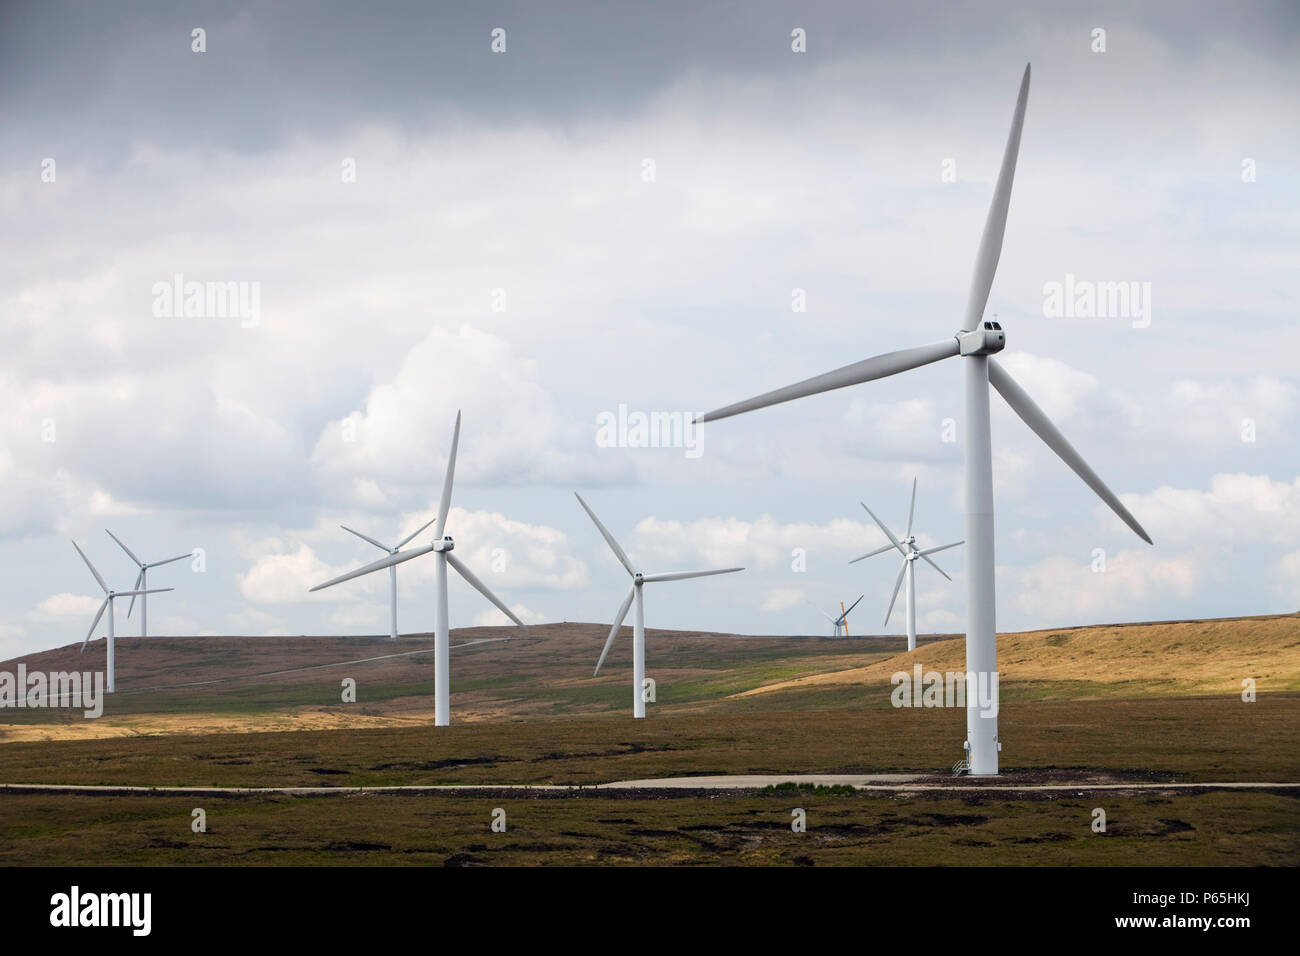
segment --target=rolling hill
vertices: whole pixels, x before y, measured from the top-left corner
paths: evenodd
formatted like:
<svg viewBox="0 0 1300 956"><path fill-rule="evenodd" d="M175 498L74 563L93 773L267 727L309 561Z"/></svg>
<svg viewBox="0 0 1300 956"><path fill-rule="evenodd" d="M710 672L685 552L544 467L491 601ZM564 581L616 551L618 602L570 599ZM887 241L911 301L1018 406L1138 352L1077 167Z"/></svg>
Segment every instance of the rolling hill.
<svg viewBox="0 0 1300 956"><path fill-rule="evenodd" d="M432 636L424 633L392 641L385 637L186 637L118 638L118 688L100 719L87 720L73 710L0 710L0 741L169 734L220 733L398 726L432 722ZM1124 697L1240 695L1244 678L1254 678L1259 693L1300 690L1300 614L1242 618L1065 628L999 635L999 656L1004 700L1075 700ZM964 639L958 635L926 636L915 654L908 655L899 637L748 637L710 633L649 630L647 673L657 681L654 710L661 715L889 707L890 676L920 663L925 671L961 671L964 665ZM620 639L599 678L590 673L608 630L604 624L565 623L521 629L504 627L463 628L452 631L452 718L458 722L560 719L623 713L630 708L630 641ZM37 653L0 664L0 670L92 670L104 667L104 640ZM340 689L345 678L357 681L357 703L343 704Z"/></svg>

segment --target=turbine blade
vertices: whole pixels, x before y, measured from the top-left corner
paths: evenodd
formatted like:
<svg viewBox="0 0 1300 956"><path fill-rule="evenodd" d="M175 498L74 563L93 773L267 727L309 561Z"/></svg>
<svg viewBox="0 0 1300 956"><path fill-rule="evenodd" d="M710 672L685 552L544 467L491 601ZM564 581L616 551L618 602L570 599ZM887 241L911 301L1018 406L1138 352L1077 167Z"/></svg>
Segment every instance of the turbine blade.
<svg viewBox="0 0 1300 956"><path fill-rule="evenodd" d="M503 601L496 596L467 566L448 551L445 555L448 562L461 576L516 624L520 626L526 626Z"/></svg>
<svg viewBox="0 0 1300 956"><path fill-rule="evenodd" d="M436 521L436 517L431 519L415 531L400 541L396 546L397 549L402 548Z"/></svg>
<svg viewBox="0 0 1300 956"><path fill-rule="evenodd" d="M725 569L663 573L643 576L643 581L648 583L688 579L744 571L743 566Z"/></svg>
<svg viewBox="0 0 1300 956"><path fill-rule="evenodd" d="M928 555L923 553L924 554L919 555L937 571L951 582L951 577L931 559Z"/></svg>
<svg viewBox="0 0 1300 956"><path fill-rule="evenodd" d="M190 552L162 561L150 563L145 565L146 568L151 568L161 566L181 560L193 557L193 553Z"/></svg>
<svg viewBox="0 0 1300 956"><path fill-rule="evenodd" d="M155 593L160 593L175 590L169 586L168 588L122 591L114 592L114 597L118 597L130 595L137 595Z"/></svg>
<svg viewBox="0 0 1300 956"><path fill-rule="evenodd" d="M935 553L958 546L964 543L964 541L959 541L949 544L931 548L920 551L919 554L923 556Z"/></svg>
<svg viewBox="0 0 1300 956"><path fill-rule="evenodd" d="M628 557L616 540L594 513L581 496L575 492L575 497L597 527L611 549L630 575L634 576L635 572Z"/></svg>
<svg viewBox="0 0 1300 956"><path fill-rule="evenodd" d="M887 627L900 589L902 584L908 561L904 560L901 565L899 575L898 575L884 623Z"/></svg>
<svg viewBox="0 0 1300 956"><path fill-rule="evenodd" d="M145 574L145 569L141 568L133 585L133 589L139 589ZM136 596L133 594L130 601L128 611L128 618L129 620L135 602Z"/></svg>
<svg viewBox="0 0 1300 956"><path fill-rule="evenodd" d="M860 595L858 599L854 601L852 605L845 611L843 613L841 620L845 619L849 613L853 611L853 610L862 599L864 595Z"/></svg>
<svg viewBox="0 0 1300 956"><path fill-rule="evenodd" d="M919 551L918 554L937 571L951 582L951 577L930 558L929 555L955 547L964 543L963 540L949 544L935 547Z"/></svg>
<svg viewBox="0 0 1300 956"><path fill-rule="evenodd" d="M431 544L423 547L389 555L376 561L350 572L310 588L310 592L317 591L354 578L386 568L423 555L435 550L435 545Z"/></svg>
<svg viewBox="0 0 1300 956"><path fill-rule="evenodd" d="M85 644L88 642L105 611L111 598L106 596L101 604L99 609L93 620L86 637L83 641L81 652L84 652Z"/></svg>
<svg viewBox="0 0 1300 956"><path fill-rule="evenodd" d="M617 613L606 642L597 663L593 676L597 676L612 646L616 636L628 612L634 598L636 587L634 583L629 591Z"/></svg>
<svg viewBox="0 0 1300 956"><path fill-rule="evenodd" d="M917 479L914 477L907 527L906 536L910 537L913 525L914 512L916 499L917 483Z"/></svg>
<svg viewBox="0 0 1300 956"><path fill-rule="evenodd" d="M109 590L103 579L85 554L79 546L73 541L74 546L86 564L105 593L108 594Z"/></svg>
<svg viewBox="0 0 1300 956"><path fill-rule="evenodd" d="M386 552L391 553L392 549L373 538L366 535L347 526L339 525L342 529L362 539Z"/></svg>
<svg viewBox="0 0 1300 956"><path fill-rule="evenodd" d="M839 623L839 619L838 619L823 611L821 611L822 615L830 622L834 625Z"/></svg>
<svg viewBox="0 0 1300 956"><path fill-rule="evenodd" d="M454 429L442 494L436 519L436 525L434 537L439 540L443 538L450 505L461 421L461 412L458 411Z"/></svg>
<svg viewBox="0 0 1300 956"><path fill-rule="evenodd" d="M1151 545L1152 540L1135 518L1106 485L1024 390L1019 386L996 360L990 358L988 365L990 382L1022 420L1141 538Z"/></svg>
<svg viewBox="0 0 1300 956"><path fill-rule="evenodd" d="M939 343L887 353L712 411L696 418L695 422L706 422L720 419L791 400L885 377L958 355L959 346L955 338Z"/></svg>
<svg viewBox="0 0 1300 956"><path fill-rule="evenodd" d="M868 558L888 551L895 550L896 545L892 544L888 544L873 551L851 560L850 564L859 562Z"/></svg>
<svg viewBox="0 0 1300 956"><path fill-rule="evenodd" d="M907 552L899 541L877 516L866 506L864 502L859 502L862 506L891 541L893 547L897 549L901 554L906 555Z"/></svg>
<svg viewBox="0 0 1300 956"><path fill-rule="evenodd" d="M137 565L142 565L144 564L120 539L107 529L105 529L106 533L120 546Z"/></svg>
<svg viewBox="0 0 1300 956"><path fill-rule="evenodd" d="M1001 253L1013 181L1020 143L1030 80L1030 66L1026 64L997 181L978 250L962 330L968 331L976 328L983 316Z"/></svg>

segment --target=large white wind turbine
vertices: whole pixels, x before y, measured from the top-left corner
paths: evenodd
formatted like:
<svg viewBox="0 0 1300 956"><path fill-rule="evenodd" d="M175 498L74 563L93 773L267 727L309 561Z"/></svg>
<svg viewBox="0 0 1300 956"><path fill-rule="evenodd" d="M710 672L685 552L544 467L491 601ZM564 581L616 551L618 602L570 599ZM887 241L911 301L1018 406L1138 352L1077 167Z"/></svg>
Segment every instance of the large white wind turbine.
<svg viewBox="0 0 1300 956"><path fill-rule="evenodd" d="M921 550L916 547L916 539L912 532L916 498L916 479L914 479L906 533L901 540L862 502L863 507L885 534L891 543L850 561L851 564L891 550L897 550L902 556L902 562L885 619L887 627L901 587L906 577L907 591L905 602L908 651L914 651L917 645L915 599L915 562L921 558L951 582L951 578L928 556L960 545L962 541Z"/></svg>
<svg viewBox="0 0 1300 956"><path fill-rule="evenodd" d="M964 358L966 439L965 460L966 541L968 548L966 661L968 682L984 678L990 691L984 707L974 693L967 693L967 762L972 775L993 775L998 772L997 691L992 675L996 673L995 604L993 508L988 386L992 385L1022 419L1143 541L1152 542L1142 527L1028 395L991 356L1005 348L1005 335L999 323L982 319L1000 255L1030 81L1030 68L1026 65L1009 136L979 248L962 325L952 337L936 343L880 355L703 415L698 421L711 421L775 404L884 377L957 356Z"/></svg>
<svg viewBox="0 0 1300 956"><path fill-rule="evenodd" d="M462 562L451 553L455 546L452 538L444 534L450 504L461 421L461 416L458 411L434 532L434 541L430 545L390 554L384 558L311 588L312 592L431 553L436 555L435 575L437 592L435 627L435 725L443 726L449 725L449 638L447 592L447 568L449 564L471 585L518 625L524 626L522 621Z"/></svg>
<svg viewBox="0 0 1300 956"><path fill-rule="evenodd" d="M397 554L401 548L434 523L435 517L400 541L397 545L390 547L364 534L346 526L340 525L343 529L377 547L391 555ZM397 585L396 564L389 567L390 587L391 621L391 632L390 637L394 640L398 639L397 617Z"/></svg>
<svg viewBox="0 0 1300 956"><path fill-rule="evenodd" d="M112 532L105 529L109 535L138 566L139 572L133 586L136 590L147 588L147 573L149 569L192 557L192 553L187 553L161 561L153 562L143 562ZM147 637L147 596L141 596L140 601L142 608L140 637ZM136 597L132 596L128 609L128 619L132 612ZM147 595L147 591L142 594Z"/></svg>
<svg viewBox="0 0 1300 956"><path fill-rule="evenodd" d="M633 633L633 718L645 718L645 643L643 585L647 583L679 580L737 572L744 568L660 573L647 575L635 569L625 552L583 499L575 492L578 501L594 523L616 557L632 578L632 585L616 615L608 637L592 675L597 675L632 604L636 604Z"/></svg>
<svg viewBox="0 0 1300 956"><path fill-rule="evenodd" d="M843 609L842 603L840 616L834 616L823 611L819 612L832 624L832 637L840 637L840 628L843 628L843 636L848 638L847 616L857 605L862 599L864 595L860 595L859 598L852 603L847 610Z"/></svg>
<svg viewBox="0 0 1300 956"><path fill-rule="evenodd" d="M147 590L135 589L124 591L115 591L109 588L102 577L79 546L73 541L74 546L105 593L105 597L92 623L81 648L82 653L106 609L108 613L106 668L107 693L115 693L115 635L113 602L117 597L129 596L133 597L174 590L170 588L164 588Z"/></svg>

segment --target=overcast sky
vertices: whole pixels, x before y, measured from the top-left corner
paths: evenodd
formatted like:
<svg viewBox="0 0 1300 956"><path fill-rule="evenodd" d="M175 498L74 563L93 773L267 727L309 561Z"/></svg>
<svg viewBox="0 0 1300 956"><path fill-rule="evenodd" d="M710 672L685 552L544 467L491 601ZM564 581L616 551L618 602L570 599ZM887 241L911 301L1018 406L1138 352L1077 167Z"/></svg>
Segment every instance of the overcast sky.
<svg viewBox="0 0 1300 956"><path fill-rule="evenodd" d="M841 3L593 4L235 3L9 3L0 8L0 297L0 657L81 640L100 598L68 539L78 540L115 588L129 588L136 568L103 531L109 527L146 561L202 548L203 571L184 561L153 572L150 631L171 634L385 633L385 574L308 595L309 586L380 554L338 526L342 522L388 542L433 516L456 411L465 414L450 532L465 560L527 620L610 620L627 578L573 498L579 490L646 571L743 564L743 575L650 587L649 626L784 634L828 632L818 612L867 594L849 624L855 633L880 633L898 563L888 556L846 563L883 542L858 501L902 531L913 476L922 545L962 538L962 365L951 362L705 426L694 448L607 447L596 439L603 412L702 412L881 352L939 341L957 329L1022 70L1032 61L1033 78L1003 255L988 307L1008 331L1005 364L1147 528L1156 546L1143 544L993 396L999 629L1293 611L1300 605L1299 134L1300 15L1294 3L1061 5ZM962 630L964 554L940 555L953 584L922 566L917 591L922 630ZM1144 307L1121 315L1059 316L1046 300L1069 275L1074 283L1135 283ZM158 300L175 278L256 289L258 312L191 316ZM403 629L432 629L432 565L418 559L399 568ZM452 627L504 619L458 581L452 587Z"/></svg>

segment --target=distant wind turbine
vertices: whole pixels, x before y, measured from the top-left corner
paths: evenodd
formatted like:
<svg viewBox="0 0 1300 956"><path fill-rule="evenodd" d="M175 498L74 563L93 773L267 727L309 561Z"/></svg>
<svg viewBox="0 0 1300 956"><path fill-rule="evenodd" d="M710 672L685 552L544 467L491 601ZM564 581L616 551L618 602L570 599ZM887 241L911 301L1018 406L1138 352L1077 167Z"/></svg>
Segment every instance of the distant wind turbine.
<svg viewBox="0 0 1300 956"><path fill-rule="evenodd" d="M848 638L847 616L857 605L862 599L864 595L860 595L858 599L853 602L847 610L844 610L841 602L841 609L842 613L837 617L831 615L823 611L819 611L832 625L832 637L836 637L840 636L840 629L843 628L843 636Z"/></svg>
<svg viewBox="0 0 1300 956"><path fill-rule="evenodd" d="M434 541L430 545L390 554L386 557L311 588L312 592L431 553L436 555L435 573L436 583L435 652L435 726L449 725L449 638L447 584L447 565L451 567L517 625L524 626L523 622L463 563L451 553L455 546L452 537L444 534L450 503L462 415L458 412L434 531Z"/></svg>
<svg viewBox="0 0 1300 956"><path fill-rule="evenodd" d="M917 646L914 572L916 560L923 559L951 582L951 578L928 556L961 545L962 541L921 550L916 547L916 539L912 532L915 509L917 483L914 479L906 533L901 541L863 502L863 507L889 539L891 543L850 561L851 564L893 549L902 554L902 562L884 622L887 627L901 587L906 576L907 592L905 602L908 651L915 651Z"/></svg>
<svg viewBox="0 0 1300 956"><path fill-rule="evenodd" d="M105 593L105 597L92 623L81 648L82 653L106 609L108 613L106 670L107 693L115 693L115 635L113 602L117 597L129 596L133 598L151 593L159 593L174 590L170 588L144 590L136 589L125 591L114 591L109 588L102 577L79 546L73 541L74 546Z"/></svg>
<svg viewBox="0 0 1300 956"><path fill-rule="evenodd" d="M153 562L143 562L115 535L106 528L106 532L138 566L139 572L133 587L137 589L147 588L147 573L149 569L192 557L192 553L187 553L161 561ZM141 596L140 601L142 608L140 637L147 637L147 596ZM128 609L128 619L132 612L136 597L132 596ZM144 590L143 595L150 593Z"/></svg>
<svg viewBox="0 0 1300 956"><path fill-rule="evenodd" d="M391 555L399 553L400 549L435 522L435 517L400 541L397 545L390 547L360 532L346 526L340 525L343 529L377 547ZM391 621L391 631L390 636L394 641L398 638L397 613L397 579L396 564L389 567L390 587Z"/></svg>
<svg viewBox="0 0 1300 956"><path fill-rule="evenodd" d="M648 575L634 569L626 553L582 498L575 491L575 496L613 552L632 578L632 585L617 613L610 632L592 676L598 675L632 603L636 605L633 633L633 718L645 718L645 643L643 585L647 583L681 580L737 572L745 569L739 567L713 570L660 573Z"/></svg>
<svg viewBox="0 0 1300 956"><path fill-rule="evenodd" d="M966 660L967 680L988 680L991 700L979 701L976 694L967 694L967 764L972 775L998 774L997 692L992 677L996 672L994 528L989 391L990 383L1024 422L1142 539L1151 544L1150 536L1030 397L992 356L1005 347L1005 334L998 322L983 319L1001 250L1030 84L1030 67L1024 71L1010 131L981 240L962 324L954 335L936 343L883 354L705 414L696 421L708 422L803 397L890 376L959 355L964 359L965 401L965 484L966 540L968 547Z"/></svg>

